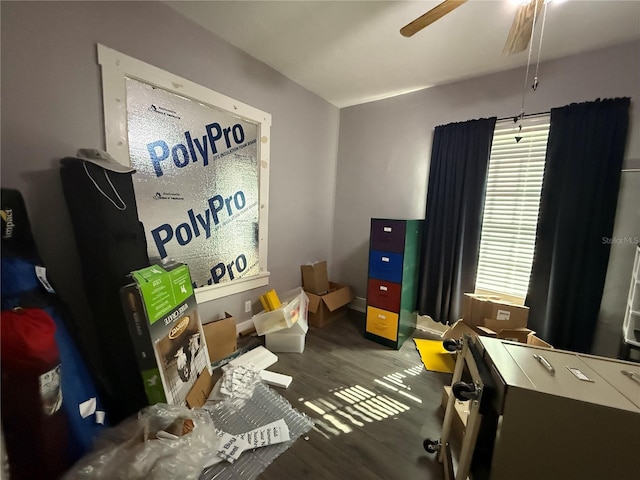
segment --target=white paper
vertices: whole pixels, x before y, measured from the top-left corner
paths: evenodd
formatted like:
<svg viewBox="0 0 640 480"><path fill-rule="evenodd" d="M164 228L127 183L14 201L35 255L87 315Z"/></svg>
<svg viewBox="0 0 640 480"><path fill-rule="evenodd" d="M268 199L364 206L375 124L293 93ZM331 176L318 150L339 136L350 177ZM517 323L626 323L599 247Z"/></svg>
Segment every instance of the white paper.
<svg viewBox="0 0 640 480"><path fill-rule="evenodd" d="M105 417L105 412L103 411L96 411L95 413L96 419L96 423L104 425Z"/></svg>
<svg viewBox="0 0 640 480"><path fill-rule="evenodd" d="M245 433L238 436L242 439L245 440L254 448L285 442L290 440L289 428L284 420L281 419L266 425Z"/></svg>
<svg viewBox="0 0 640 480"><path fill-rule="evenodd" d="M41 266L36 266L35 268L36 276L47 292L51 293L55 293L46 276L46 268Z"/></svg>
<svg viewBox="0 0 640 480"><path fill-rule="evenodd" d="M86 418L91 415L93 415L96 411L96 407L97 405L95 397L92 397L79 405L79 411L82 418Z"/></svg>
<svg viewBox="0 0 640 480"><path fill-rule="evenodd" d="M497 310L497 315L496 319L499 320L509 320L510 318L510 313L509 311L501 310Z"/></svg>
<svg viewBox="0 0 640 480"><path fill-rule="evenodd" d="M243 452L252 446L239 436L235 436L227 433L223 433L218 444L217 456L231 463L238 459Z"/></svg>

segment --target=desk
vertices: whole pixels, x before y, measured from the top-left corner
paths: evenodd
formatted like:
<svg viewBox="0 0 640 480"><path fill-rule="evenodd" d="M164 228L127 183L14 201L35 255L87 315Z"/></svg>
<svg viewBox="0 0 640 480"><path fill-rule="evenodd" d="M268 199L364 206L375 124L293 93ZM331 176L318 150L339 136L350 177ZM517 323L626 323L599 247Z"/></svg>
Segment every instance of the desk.
<svg viewBox="0 0 640 480"><path fill-rule="evenodd" d="M458 470L454 477L448 440L453 413L454 395L449 396L441 440L430 444L432 450L439 450L438 459L445 464L445 476L450 479L483 478L494 480L637 480L640 476L640 382L640 365L606 358L548 349L485 337L468 337L464 339L454 373L452 388L471 398L470 413L460 455ZM466 388L460 388L459 382L466 367L474 381ZM485 458L473 454L477 447L483 447ZM496 433L489 440L481 435L483 431ZM632 378L621 374L623 370L637 376ZM541 356L545 361L538 360L534 355Z"/></svg>

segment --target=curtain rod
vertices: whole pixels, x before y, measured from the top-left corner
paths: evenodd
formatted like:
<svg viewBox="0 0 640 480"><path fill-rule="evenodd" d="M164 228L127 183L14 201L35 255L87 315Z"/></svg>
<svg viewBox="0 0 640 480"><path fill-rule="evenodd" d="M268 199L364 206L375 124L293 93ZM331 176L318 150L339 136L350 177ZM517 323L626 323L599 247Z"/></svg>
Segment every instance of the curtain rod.
<svg viewBox="0 0 640 480"><path fill-rule="evenodd" d="M550 112L548 111L546 112L541 112L529 114L525 114L524 113L523 118L535 117L536 116L548 115ZM515 123L520 117L520 115L516 115L514 116L505 117L501 118L498 118L497 121L511 120Z"/></svg>
<svg viewBox="0 0 640 480"><path fill-rule="evenodd" d="M621 172L640 172L640 168L629 168L627 169L622 169Z"/></svg>

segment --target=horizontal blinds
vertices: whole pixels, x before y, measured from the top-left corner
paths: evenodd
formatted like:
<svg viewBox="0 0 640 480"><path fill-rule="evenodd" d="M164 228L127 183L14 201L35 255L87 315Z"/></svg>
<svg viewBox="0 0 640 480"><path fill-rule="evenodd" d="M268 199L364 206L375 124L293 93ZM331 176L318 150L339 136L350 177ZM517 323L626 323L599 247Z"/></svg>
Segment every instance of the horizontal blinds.
<svg viewBox="0 0 640 480"><path fill-rule="evenodd" d="M526 297L532 265L533 254L549 127L549 114L523 119L521 132L512 120L501 121L496 123L489 163L480 248L476 288L522 297ZM523 137L517 143L515 136Z"/></svg>

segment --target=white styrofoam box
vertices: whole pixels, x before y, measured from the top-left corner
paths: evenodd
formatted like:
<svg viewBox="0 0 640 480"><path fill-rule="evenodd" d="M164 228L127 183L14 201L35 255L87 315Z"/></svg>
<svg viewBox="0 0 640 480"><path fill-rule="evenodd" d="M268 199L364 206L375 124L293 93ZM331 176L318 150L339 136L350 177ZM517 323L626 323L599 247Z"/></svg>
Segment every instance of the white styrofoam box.
<svg viewBox="0 0 640 480"><path fill-rule="evenodd" d="M254 315L252 319L258 335L264 335L292 327L303 320L306 326L308 307L308 298L303 290L299 287L283 295L282 300L282 307L272 311L264 311Z"/></svg>
<svg viewBox="0 0 640 480"><path fill-rule="evenodd" d="M279 373L273 372L266 370L261 370L261 376L262 380L268 385L273 386L284 388L288 388L291 383L293 379L291 376L285 375Z"/></svg>
<svg viewBox="0 0 640 480"><path fill-rule="evenodd" d="M243 366L249 364L253 365L258 370L263 370L274 364L278 361L278 357L263 346L259 346L234 359L226 365L222 367L223 371L233 367Z"/></svg>
<svg viewBox="0 0 640 480"><path fill-rule="evenodd" d="M303 353L305 345L306 334L290 334L277 332L265 335L266 347L273 352L288 353Z"/></svg>

